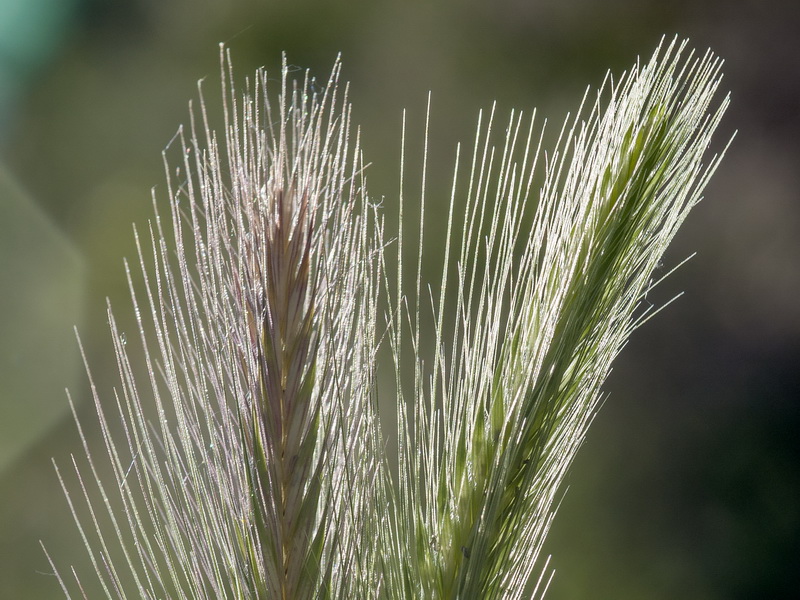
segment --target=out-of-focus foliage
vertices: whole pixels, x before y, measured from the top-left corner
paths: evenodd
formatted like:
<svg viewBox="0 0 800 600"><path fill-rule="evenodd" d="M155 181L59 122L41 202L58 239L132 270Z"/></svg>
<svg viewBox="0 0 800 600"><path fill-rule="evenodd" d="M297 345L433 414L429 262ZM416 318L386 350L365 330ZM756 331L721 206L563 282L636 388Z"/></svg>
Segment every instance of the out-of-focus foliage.
<svg viewBox="0 0 800 600"><path fill-rule="evenodd" d="M0 170L0 290L0 326L4 337L0 353L0 475L67 413L61 393L65 386L78 384L78 354L74 336L65 323L79 323L82 317L83 297L86 281L83 261L71 243L6 171Z"/></svg>

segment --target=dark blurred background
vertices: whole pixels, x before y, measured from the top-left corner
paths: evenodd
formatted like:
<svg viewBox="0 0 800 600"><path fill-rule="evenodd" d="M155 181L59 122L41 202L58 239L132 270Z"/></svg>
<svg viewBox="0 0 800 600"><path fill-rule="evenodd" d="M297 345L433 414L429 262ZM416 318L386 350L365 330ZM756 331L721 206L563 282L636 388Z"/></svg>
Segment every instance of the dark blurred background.
<svg viewBox="0 0 800 600"><path fill-rule="evenodd" d="M700 52L709 47L726 59L724 87L732 91L732 105L719 133L718 148L739 129L728 155L668 254L667 266L698 253L659 289L661 302L684 290L686 294L633 337L606 386L609 396L569 477L569 487L546 547L557 572L548 598L682 599L691 600L796 598L800 587L800 377L797 366L800 353L800 7L788 0L541 0L389 1L251 0L0 0L0 515L0 599L46 599L62 597L38 540L43 540L58 565L90 569L50 459L69 472L71 455L83 452L63 389L69 385L79 413L91 423L91 401L72 329L77 324L98 385L111 404L116 370L104 308L108 296L124 331L135 332L122 259L136 258L131 223L144 227L152 213L151 188L164 197L161 151L188 116L187 105L202 77L211 98L218 88L218 42L230 46L240 78L262 65L276 70L283 50L290 61L325 78L340 51L367 160L370 193L395 207L402 108L408 108L410 143L420 150L426 95L432 90L430 232L442 226L456 141L471 142L477 111L497 101L501 115L513 107L528 111L535 106L557 124L575 107L586 85L598 85L609 68L618 73L652 52L663 34L686 36ZM87 434L100 450L96 430L87 425Z"/></svg>

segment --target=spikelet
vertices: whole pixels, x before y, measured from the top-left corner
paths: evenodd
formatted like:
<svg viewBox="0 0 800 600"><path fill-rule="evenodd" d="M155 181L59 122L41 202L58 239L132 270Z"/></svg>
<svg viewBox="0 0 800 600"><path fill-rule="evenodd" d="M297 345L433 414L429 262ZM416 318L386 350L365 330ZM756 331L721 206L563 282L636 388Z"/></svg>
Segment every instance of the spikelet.
<svg viewBox="0 0 800 600"><path fill-rule="evenodd" d="M445 260L437 318L435 364L428 371L418 358L413 420L402 422L401 470L411 482L402 492L397 528L410 551L400 580L410 581L396 597L511 599L537 597L548 587L538 557L550 525L561 484L597 408L610 366L635 328L649 316L639 305L653 284L651 276L687 213L697 202L720 157L703 166L704 155L729 100L713 105L720 81L721 61L710 53L697 58L677 41L659 47L647 64L637 64L616 82L609 76L593 103L588 93L576 116L564 124L555 150L541 159L541 132L534 119L512 112L499 147L493 145L494 110L485 124L479 122L466 184L459 183L457 167L453 198L466 186L467 202L461 227L454 226L454 203L451 207L446 257L458 251L457 271ZM448 299L447 280L457 280L455 295ZM397 358L402 337L398 326L393 338Z"/></svg>
<svg viewBox="0 0 800 600"><path fill-rule="evenodd" d="M234 89L229 57L222 52L225 129L221 139L211 127L201 93L200 125L193 117L190 135L176 135L183 160L174 172L165 157L169 186L171 239L158 216L151 230L153 265L138 238L149 323L131 285L146 361L149 389L135 376L125 341L109 311L122 382L120 408L126 438L121 441L105 416L105 402L93 388L95 403L117 482L108 486L97 477L92 449L85 447L104 502L92 510L108 512L124 556L118 557L97 525L81 528L103 589L109 597L125 597L133 587L142 598L272 598L287 600L341 596L354 585L353 569L368 580L365 555L354 556L364 519L359 476L375 477L374 459L361 447L369 437L362 430L373 425L371 406L378 265L374 258L371 210L364 201L359 144L350 139L350 108L340 94L338 60L326 86L308 77L294 85L284 60L277 106L269 101L267 72L259 71L240 99ZM353 453L363 454L357 474L351 472L344 460ZM151 398L155 400L158 422L154 428L149 421ZM84 490L90 485L78 470Z"/></svg>

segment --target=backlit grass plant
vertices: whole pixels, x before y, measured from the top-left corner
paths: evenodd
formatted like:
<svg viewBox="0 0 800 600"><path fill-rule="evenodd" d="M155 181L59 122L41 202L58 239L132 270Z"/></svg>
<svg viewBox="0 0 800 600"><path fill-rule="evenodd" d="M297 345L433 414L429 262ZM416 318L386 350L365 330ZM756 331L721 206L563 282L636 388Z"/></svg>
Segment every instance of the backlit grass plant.
<svg viewBox="0 0 800 600"><path fill-rule="evenodd" d="M401 188L399 234L386 234L381 207L366 194L364 164L337 62L326 85L290 79L286 66L277 84L260 71L237 92L227 54L223 53L224 129L214 130L202 100L188 128L179 132L180 164L166 164L170 213L137 236L145 292L133 295L146 369L137 374L125 339L108 310L121 380L116 397L103 398L92 388L106 448L91 448L83 435L88 467L76 470L80 486L63 484L104 594L107 598L268 599L344 598L513 599L543 597L551 574L540 554L564 477L598 406L603 380L633 330L651 315L644 299L662 255L719 162L704 158L728 99L717 100L721 62L709 53L697 57L676 40L619 78L609 77L564 124L554 149L544 152L539 121L515 112L500 124L494 110L480 117L472 147L457 153L441 280L426 293L421 278L423 223L413 224L421 246L411 287L404 282L403 243L406 236ZM385 434L379 421L377 363L382 344L394 358L396 393L387 403L397 411L398 431ZM84 594L78 575L57 575L66 595ZM100 459L109 461L115 478L102 480Z"/></svg>

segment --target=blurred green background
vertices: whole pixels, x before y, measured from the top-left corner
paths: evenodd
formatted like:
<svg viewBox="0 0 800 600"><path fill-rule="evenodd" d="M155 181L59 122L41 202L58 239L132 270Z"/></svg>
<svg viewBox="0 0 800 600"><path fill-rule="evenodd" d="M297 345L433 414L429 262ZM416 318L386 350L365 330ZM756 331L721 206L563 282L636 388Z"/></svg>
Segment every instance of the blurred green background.
<svg viewBox="0 0 800 600"><path fill-rule="evenodd" d="M427 91L432 90L430 233L441 227L456 141L471 142L477 110L497 101L500 116L513 107L528 111L536 106L557 125L576 106L586 84L598 85L609 67L619 74L639 56L650 56L662 34L688 36L701 52L709 47L726 59L725 84L734 99L719 136L719 146L738 128L739 133L726 159L670 251L668 267L695 251L699 254L661 287L657 302L685 289L686 295L635 335L605 386L609 396L569 477L569 487L546 548L557 571L549 599L796 599L800 584L800 307L800 10L796 2L776 0L607 0L324 1L320 0L0 0L0 525L0 599L46 599L62 597L38 540L43 540L58 564L90 569L50 460L66 469L82 451L63 389L69 386L81 414L91 423L90 394L72 329L77 324L98 386L111 404L116 368L108 333L104 298L110 298L123 330L134 331L122 259L136 257L131 222L144 227L152 214L151 187L164 198L161 153L182 121L201 77L211 97L217 89L219 41L230 46L240 78L262 65L276 70L283 50L291 62L324 77L340 51L368 163L369 192L395 207L402 108L408 108L411 147L420 150ZM96 429L87 426L88 435L99 450Z"/></svg>

